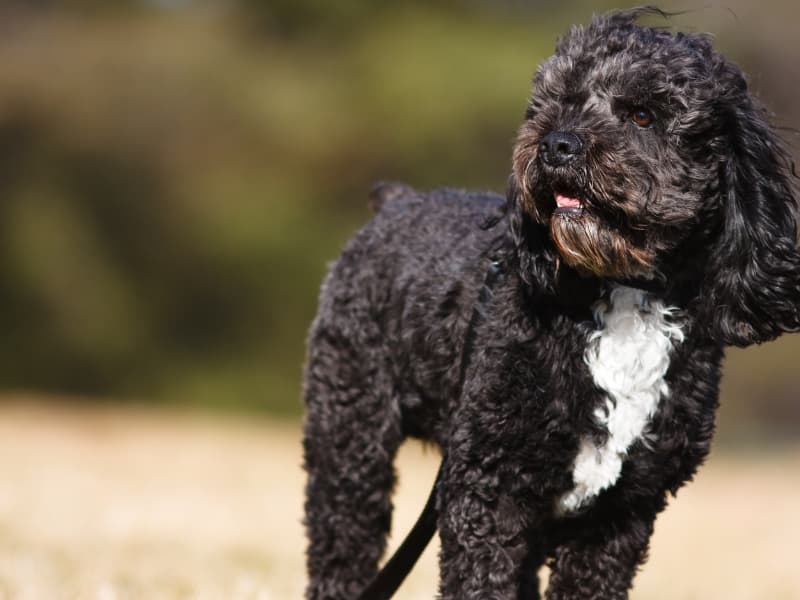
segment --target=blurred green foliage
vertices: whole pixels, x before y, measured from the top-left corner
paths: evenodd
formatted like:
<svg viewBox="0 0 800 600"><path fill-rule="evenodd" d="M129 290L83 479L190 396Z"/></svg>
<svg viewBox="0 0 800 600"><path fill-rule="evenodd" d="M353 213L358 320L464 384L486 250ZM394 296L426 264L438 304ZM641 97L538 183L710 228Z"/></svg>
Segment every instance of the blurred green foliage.
<svg viewBox="0 0 800 600"><path fill-rule="evenodd" d="M217 1L161 0L39 2L4 3L0 9L0 293L0 385L6 389L29 389L98 397L145 399L297 414L305 332L315 310L317 290L327 263L367 215L366 193L375 179L401 179L423 188L444 184L503 190L512 141L525 107L532 72L570 22L587 20L603 4L541 2L324 0ZM759 43L745 39L727 45L775 78L758 80L780 100L787 84ZM713 14L732 30L745 26Z"/></svg>

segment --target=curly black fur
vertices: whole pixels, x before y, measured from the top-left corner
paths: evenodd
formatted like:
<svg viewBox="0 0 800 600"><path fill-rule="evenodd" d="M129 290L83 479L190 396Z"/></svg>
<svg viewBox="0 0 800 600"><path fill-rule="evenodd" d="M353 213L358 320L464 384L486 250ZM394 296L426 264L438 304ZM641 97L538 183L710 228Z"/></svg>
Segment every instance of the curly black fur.
<svg viewBox="0 0 800 600"><path fill-rule="evenodd" d="M318 314L310 333L306 375L305 465L307 470L308 600L353 598L375 574L390 525L394 454L407 436L436 442L445 460L438 502L441 542L441 599L538 599L537 569L546 562L552 567L547 599L626 599L637 567L644 561L654 521L671 494L690 479L709 452L724 346L759 343L800 327L800 266L789 160L739 69L713 50L707 37L639 26L635 19L648 8L595 17L587 27L573 27L536 73L534 92L516 145L508 197L444 189L422 194L402 185L384 186L371 196L378 213L350 242L324 282ZM592 312L619 284L648 290L647 297L674 308L685 338L672 349L664 381L668 388L641 437L626 450L620 476L581 509L565 515L556 502L576 485L573 470L583 439L602 444L610 435L596 415L609 402L584 360L588 337L599 329ZM507 273L497 282L476 327L462 383L459 371L467 327L490 259L499 255ZM556 149L542 143L551 132L566 132L581 141Z"/></svg>

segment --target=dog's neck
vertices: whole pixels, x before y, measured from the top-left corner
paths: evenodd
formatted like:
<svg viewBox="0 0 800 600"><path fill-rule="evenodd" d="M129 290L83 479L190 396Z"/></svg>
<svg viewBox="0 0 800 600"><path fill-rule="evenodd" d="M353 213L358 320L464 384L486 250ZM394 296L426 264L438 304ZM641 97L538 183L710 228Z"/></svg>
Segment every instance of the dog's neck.
<svg viewBox="0 0 800 600"><path fill-rule="evenodd" d="M582 274L562 263L556 267L554 278L554 294L558 303L563 306L578 307L591 307L601 298L608 295L612 289L622 287L640 290L653 297L666 299L672 294L665 279L660 277L656 277L648 279L642 278L620 279L603 278Z"/></svg>
<svg viewBox="0 0 800 600"><path fill-rule="evenodd" d="M566 306L578 306L591 307L603 294L606 288L605 282L597 278L584 276L577 273L574 269L560 264L556 271L554 287L555 295L559 304Z"/></svg>
<svg viewBox="0 0 800 600"><path fill-rule="evenodd" d="M642 277L624 279L602 278L587 272L581 272L565 263L554 246L546 228L531 221L527 214L518 214L516 219L512 218L510 225L513 260L520 270L520 279L539 289L531 290L534 296L551 295L558 305L574 308L584 308L588 309L614 286L623 286L642 290L654 296L666 299L670 295L669 278L659 273L650 278Z"/></svg>

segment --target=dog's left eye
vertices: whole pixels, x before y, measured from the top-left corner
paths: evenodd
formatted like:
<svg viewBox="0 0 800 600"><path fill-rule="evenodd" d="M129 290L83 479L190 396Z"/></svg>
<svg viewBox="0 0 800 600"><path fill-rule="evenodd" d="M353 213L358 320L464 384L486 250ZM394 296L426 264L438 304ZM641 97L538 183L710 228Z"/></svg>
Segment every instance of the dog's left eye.
<svg viewBox="0 0 800 600"><path fill-rule="evenodd" d="M645 128L649 128L653 124L654 118L653 114L647 109L643 107L635 107L630 114L631 120L640 127Z"/></svg>

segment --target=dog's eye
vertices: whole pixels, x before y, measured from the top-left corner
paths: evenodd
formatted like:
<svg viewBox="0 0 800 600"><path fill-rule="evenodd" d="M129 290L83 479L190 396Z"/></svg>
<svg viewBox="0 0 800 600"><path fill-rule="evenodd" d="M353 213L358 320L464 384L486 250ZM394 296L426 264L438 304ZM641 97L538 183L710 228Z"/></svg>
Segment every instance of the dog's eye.
<svg viewBox="0 0 800 600"><path fill-rule="evenodd" d="M644 128L649 128L653 124L654 118L653 114L647 109L643 107L637 107L632 110L630 116L631 120L638 126Z"/></svg>

